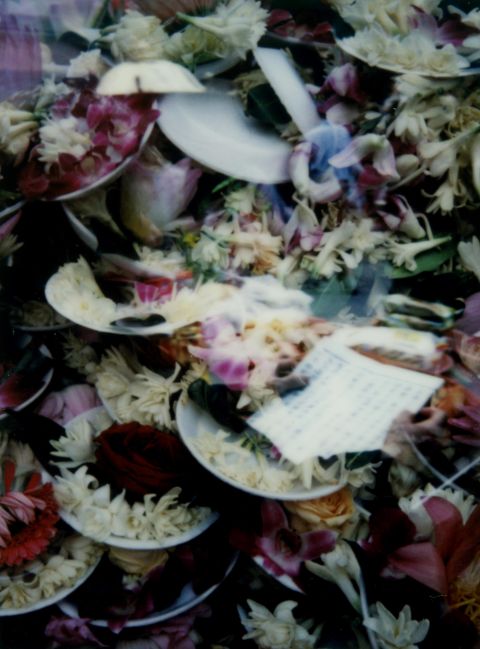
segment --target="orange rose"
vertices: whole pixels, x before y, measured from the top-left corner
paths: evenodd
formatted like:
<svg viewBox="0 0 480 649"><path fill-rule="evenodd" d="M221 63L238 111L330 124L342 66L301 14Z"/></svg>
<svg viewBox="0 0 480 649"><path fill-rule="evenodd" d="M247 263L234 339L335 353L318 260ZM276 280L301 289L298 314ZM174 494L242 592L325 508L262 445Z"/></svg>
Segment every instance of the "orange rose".
<svg viewBox="0 0 480 649"><path fill-rule="evenodd" d="M351 491L348 487L344 487L338 491L327 496L322 497L310 500L298 501L288 501L284 502L286 509L291 513L290 520L293 529L301 533L303 532L329 528L339 528L343 526L352 518L356 511Z"/></svg>

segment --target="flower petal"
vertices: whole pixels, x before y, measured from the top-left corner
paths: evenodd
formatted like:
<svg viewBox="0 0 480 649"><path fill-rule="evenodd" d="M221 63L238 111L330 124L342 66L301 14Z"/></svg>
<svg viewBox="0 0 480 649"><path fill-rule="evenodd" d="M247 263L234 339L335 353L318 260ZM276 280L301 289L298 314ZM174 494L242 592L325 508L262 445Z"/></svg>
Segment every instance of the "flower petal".
<svg viewBox="0 0 480 649"><path fill-rule="evenodd" d="M389 557L389 564L396 569L404 573L413 579L442 594L446 594L448 589L447 584L447 577L445 567L441 557L436 548L430 543L418 543L405 546L399 549Z"/></svg>

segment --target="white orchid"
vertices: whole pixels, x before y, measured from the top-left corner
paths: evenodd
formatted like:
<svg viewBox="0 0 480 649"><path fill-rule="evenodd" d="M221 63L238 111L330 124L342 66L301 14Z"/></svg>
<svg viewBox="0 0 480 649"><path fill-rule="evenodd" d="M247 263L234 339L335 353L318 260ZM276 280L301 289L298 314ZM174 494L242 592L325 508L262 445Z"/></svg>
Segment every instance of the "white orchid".
<svg viewBox="0 0 480 649"><path fill-rule="evenodd" d="M250 611L243 623L248 632L243 639L253 639L259 647L267 649L313 649L317 639L317 634L311 634L300 624L296 621L292 613L293 609L297 606L296 602L288 600L279 604L272 613L264 606L252 600L248 600Z"/></svg>
<svg viewBox="0 0 480 649"><path fill-rule="evenodd" d="M418 621L412 619L411 609L407 604L400 612L398 618L393 615L381 602L377 602L375 606L375 611L373 615L364 620L364 625L368 628L375 632L382 649L418 649L418 644L424 640L428 632L430 624L429 620L425 619Z"/></svg>

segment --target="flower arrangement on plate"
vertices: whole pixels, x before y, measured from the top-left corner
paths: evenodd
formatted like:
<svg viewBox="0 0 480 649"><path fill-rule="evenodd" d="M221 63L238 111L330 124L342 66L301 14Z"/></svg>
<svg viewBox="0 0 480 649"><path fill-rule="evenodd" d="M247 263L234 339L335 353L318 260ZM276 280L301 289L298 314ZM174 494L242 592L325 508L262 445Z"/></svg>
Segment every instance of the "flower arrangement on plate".
<svg viewBox="0 0 480 649"><path fill-rule="evenodd" d="M91 620L90 625L95 632L98 628L109 628L117 632L124 627L132 628L162 623L197 606L212 593L231 572L235 564L236 554L218 533L218 525L195 540L169 550L139 550L111 548L93 577L72 597L67 599L60 607L63 612L72 617Z"/></svg>
<svg viewBox="0 0 480 649"><path fill-rule="evenodd" d="M56 497L60 506L60 514L73 528L94 540L118 547L142 549L168 547L185 542L201 533L214 522L217 516L210 508L195 503L195 471L179 440L170 433L133 422L115 425L105 409L101 407L81 413L66 423L63 434L51 441L50 467L54 467L58 473L54 480Z"/></svg>
<svg viewBox="0 0 480 649"><path fill-rule="evenodd" d="M58 504L55 498L52 483L42 482L41 468L28 446L8 439L6 433L2 431L1 441L2 493L0 500L2 526L0 560L2 567L0 578L0 616L16 615L46 607L68 595L88 577L98 562L102 551L95 543L78 535L66 532L59 524Z"/></svg>

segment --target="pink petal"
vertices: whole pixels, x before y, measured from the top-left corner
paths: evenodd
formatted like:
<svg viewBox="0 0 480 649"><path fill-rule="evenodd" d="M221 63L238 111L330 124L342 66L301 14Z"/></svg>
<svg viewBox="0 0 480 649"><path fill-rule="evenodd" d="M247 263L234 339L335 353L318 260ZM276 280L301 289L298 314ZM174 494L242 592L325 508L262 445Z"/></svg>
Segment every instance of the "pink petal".
<svg viewBox="0 0 480 649"><path fill-rule="evenodd" d="M434 525L435 535L435 545L439 553L445 560L449 557L458 541L458 538L463 529L462 517L458 508L445 499L438 497L431 497L423 503L424 506Z"/></svg>
<svg viewBox="0 0 480 649"><path fill-rule="evenodd" d="M309 560L317 558L322 554L327 553L334 549L337 536L337 534L329 530L318 530L301 534L302 544L298 554L299 557L304 560Z"/></svg>
<svg viewBox="0 0 480 649"><path fill-rule="evenodd" d="M436 548L430 543L418 543L405 546L399 549L389 556L389 564L396 569L402 572L413 579L442 594L446 594L448 589L447 582L447 577L445 567L441 557Z"/></svg>
<svg viewBox="0 0 480 649"><path fill-rule="evenodd" d="M270 500L264 500L261 507L262 525L262 536L269 536L275 533L280 529L289 527L288 520L285 512L281 506L276 501Z"/></svg>
<svg viewBox="0 0 480 649"><path fill-rule="evenodd" d="M465 525L460 541L457 545L447 565L447 573L449 581L453 581L463 570L465 570L480 550L480 505L477 505L469 517Z"/></svg>

